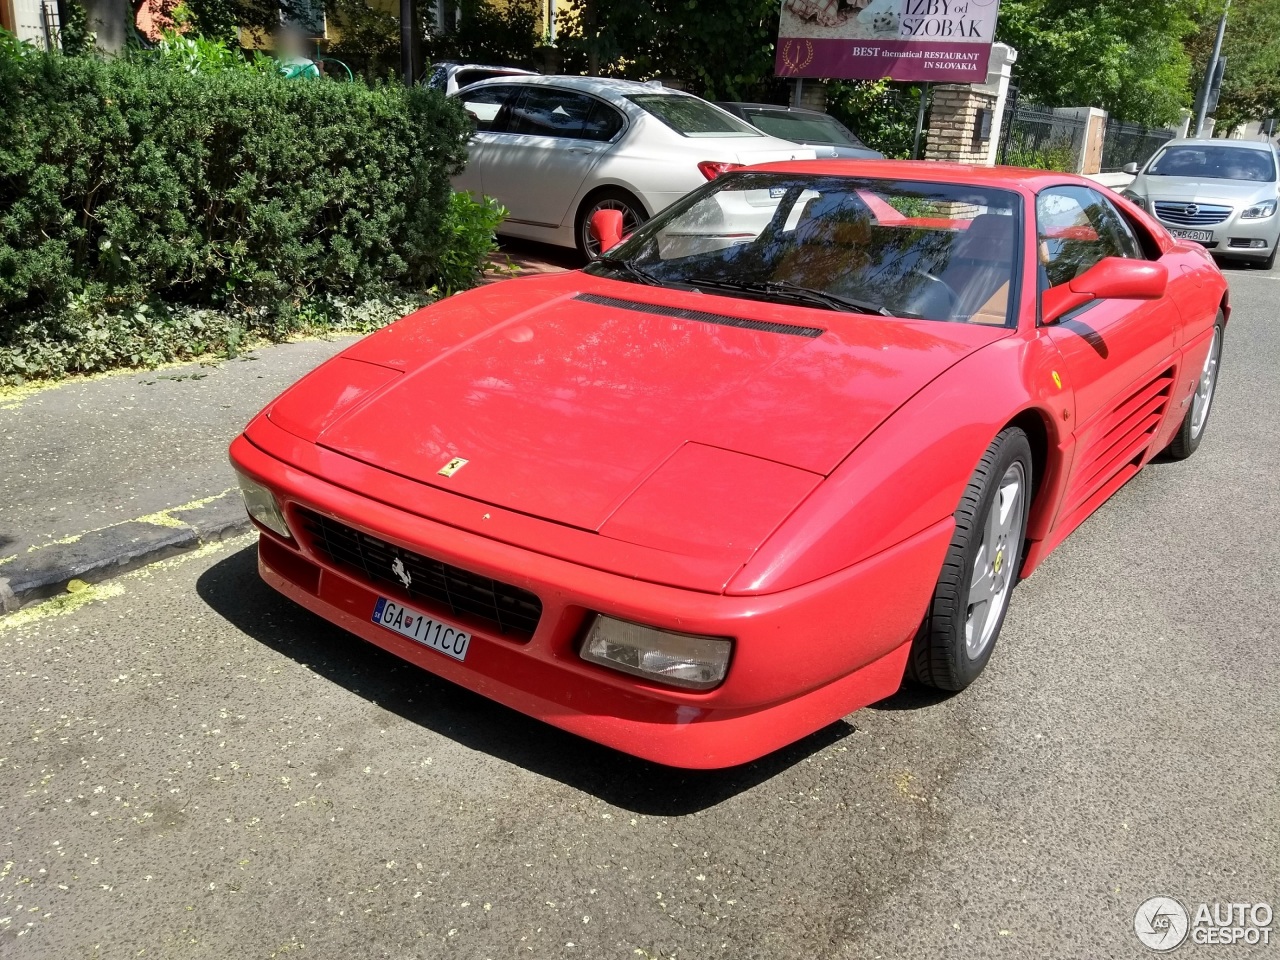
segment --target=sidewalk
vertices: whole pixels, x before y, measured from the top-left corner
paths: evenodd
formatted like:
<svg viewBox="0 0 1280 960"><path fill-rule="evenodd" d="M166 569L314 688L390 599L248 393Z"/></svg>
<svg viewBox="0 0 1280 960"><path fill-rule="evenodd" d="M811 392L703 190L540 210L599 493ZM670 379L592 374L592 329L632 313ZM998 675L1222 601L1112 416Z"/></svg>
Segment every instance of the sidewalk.
<svg viewBox="0 0 1280 960"><path fill-rule="evenodd" d="M340 337L269 346L232 360L71 381L13 399L0 394L0 614L61 592L72 579L95 582L186 549L250 529L226 452L231 440L262 407L296 380L357 338ZM577 252L524 241L506 241L493 262L507 269L490 271L486 281L575 269L582 264Z"/></svg>
<svg viewBox="0 0 1280 960"><path fill-rule="evenodd" d="M0 612L60 592L73 577L92 582L168 555L249 528L226 454L228 444L260 408L305 373L356 339L346 337L269 346L233 360L68 382L13 401L0 398Z"/></svg>

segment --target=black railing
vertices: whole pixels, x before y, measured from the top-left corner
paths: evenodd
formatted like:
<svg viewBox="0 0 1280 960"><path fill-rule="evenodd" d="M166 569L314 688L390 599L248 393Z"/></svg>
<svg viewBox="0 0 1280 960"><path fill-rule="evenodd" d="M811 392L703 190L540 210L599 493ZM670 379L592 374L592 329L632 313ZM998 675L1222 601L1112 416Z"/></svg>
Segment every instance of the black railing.
<svg viewBox="0 0 1280 960"><path fill-rule="evenodd" d="M1063 171L1074 171L1078 169L1084 149L1088 120L1049 108L1017 103L1006 115L1000 153L1000 162L1007 165Z"/></svg>
<svg viewBox="0 0 1280 960"><path fill-rule="evenodd" d="M1156 128L1109 119L1106 125L1101 168L1102 172L1119 172L1127 163L1145 164L1163 144L1175 137L1176 131L1165 128Z"/></svg>

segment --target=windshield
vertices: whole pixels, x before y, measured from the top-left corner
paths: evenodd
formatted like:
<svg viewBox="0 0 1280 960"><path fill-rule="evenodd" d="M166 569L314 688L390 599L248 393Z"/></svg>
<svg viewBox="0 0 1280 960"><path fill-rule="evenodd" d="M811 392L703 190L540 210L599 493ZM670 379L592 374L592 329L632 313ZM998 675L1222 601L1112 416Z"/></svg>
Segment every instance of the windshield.
<svg viewBox="0 0 1280 960"><path fill-rule="evenodd" d="M1157 155L1145 172L1149 175L1161 176L1271 182L1276 180L1275 164L1270 151L1238 147L1196 144L1167 147Z"/></svg>
<svg viewBox="0 0 1280 960"><path fill-rule="evenodd" d="M627 96L629 100L660 120L666 125L682 136L693 138L757 136L762 135L750 125L695 97L669 94L638 94Z"/></svg>
<svg viewBox="0 0 1280 960"><path fill-rule="evenodd" d="M793 142L840 145L864 148L864 144L837 121L830 117L768 110L749 110L746 115L751 123L766 134Z"/></svg>
<svg viewBox="0 0 1280 960"><path fill-rule="evenodd" d="M589 273L638 282L690 287L720 294L941 321L1012 325L1020 215L1020 198L1005 190L937 183L751 172L725 175L689 194L587 269Z"/></svg>

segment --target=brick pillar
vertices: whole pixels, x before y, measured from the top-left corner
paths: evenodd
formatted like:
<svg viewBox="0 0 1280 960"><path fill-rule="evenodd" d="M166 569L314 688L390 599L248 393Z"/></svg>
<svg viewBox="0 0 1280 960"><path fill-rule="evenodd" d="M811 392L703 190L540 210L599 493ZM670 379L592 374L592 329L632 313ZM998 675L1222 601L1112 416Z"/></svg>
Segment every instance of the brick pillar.
<svg viewBox="0 0 1280 960"><path fill-rule="evenodd" d="M925 159L985 165L988 161L996 102L998 98L968 85L936 85L932 91Z"/></svg>
<svg viewBox="0 0 1280 960"><path fill-rule="evenodd" d="M801 92L801 99L800 106L809 109L826 113L826 82L817 80L805 80Z"/></svg>
<svg viewBox="0 0 1280 960"><path fill-rule="evenodd" d="M1003 115L1013 65L1018 52L1004 44L993 44L988 64L988 75L983 83L968 85L953 84L934 86L925 158L990 166L995 165Z"/></svg>

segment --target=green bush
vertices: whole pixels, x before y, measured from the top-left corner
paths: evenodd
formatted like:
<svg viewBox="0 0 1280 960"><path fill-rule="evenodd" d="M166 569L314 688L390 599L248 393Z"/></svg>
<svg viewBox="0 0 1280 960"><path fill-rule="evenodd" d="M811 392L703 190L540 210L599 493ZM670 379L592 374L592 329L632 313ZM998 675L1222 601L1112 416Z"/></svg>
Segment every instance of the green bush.
<svg viewBox="0 0 1280 960"><path fill-rule="evenodd" d="M913 144L920 92L918 87L896 87L886 80L871 81L835 81L827 85L827 111L854 131L867 145L884 153L886 157L904 159L910 156ZM924 145L922 140L921 151L923 156Z"/></svg>
<svg viewBox="0 0 1280 960"><path fill-rule="evenodd" d="M1038 145L1029 143L1015 131L1011 136L1001 159L1002 164L1010 166L1064 172L1074 172L1077 164L1076 149L1070 137L1061 137Z"/></svg>
<svg viewBox="0 0 1280 960"><path fill-rule="evenodd" d="M44 337L93 344L97 321L135 317L139 304L216 309L230 316L277 318L309 301L358 302L399 290L457 289L474 281L493 241L492 208L454 199L448 179L461 168L472 125L461 109L432 90L345 83L286 81L252 64L193 70L181 57L111 60L32 53L0 38L0 350L31 356L23 341ZM121 326L114 353L125 364L151 356ZM65 369L87 368L73 357Z"/></svg>

